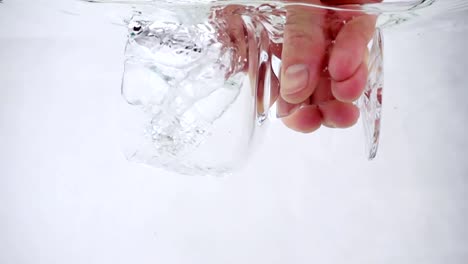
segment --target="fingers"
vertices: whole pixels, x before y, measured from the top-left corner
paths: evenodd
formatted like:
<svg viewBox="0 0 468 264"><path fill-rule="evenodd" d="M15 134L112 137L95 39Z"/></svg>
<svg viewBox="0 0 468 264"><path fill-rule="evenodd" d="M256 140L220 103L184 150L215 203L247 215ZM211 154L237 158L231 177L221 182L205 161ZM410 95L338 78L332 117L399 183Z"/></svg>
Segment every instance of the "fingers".
<svg viewBox="0 0 468 264"><path fill-rule="evenodd" d="M336 100L331 100L333 101L326 102L318 106L322 115L322 122L324 126L335 128L345 128L353 126L357 121L359 117L359 110L354 104L350 103L341 102Z"/></svg>
<svg viewBox="0 0 468 264"><path fill-rule="evenodd" d="M317 13L316 9L306 11L305 7L288 8L287 24L285 28L284 43L282 54L282 60L280 98L278 98L278 109L293 113L283 119L284 124L291 129L301 132L313 132L322 125L335 128L346 128L355 124L359 117L359 110L352 102L359 98L363 91L367 80L368 71L366 58L368 52L367 47L374 34L376 21L375 16L354 12L330 12L326 14ZM322 4L357 4L379 2L381 0L322 0ZM323 76L323 68L327 64L329 76ZM334 42L328 55L326 52L332 39ZM307 101L307 106L296 104Z"/></svg>
<svg viewBox="0 0 468 264"><path fill-rule="evenodd" d="M339 82L349 79L356 72L363 61L368 44L372 38L375 30L376 17L371 15L362 15L351 20L341 29L336 38L335 43L331 52L328 69L329 68L330 75L333 80Z"/></svg>
<svg viewBox="0 0 468 264"><path fill-rule="evenodd" d="M322 123L322 115L318 106L314 105L307 105L309 106L304 106L299 109L289 116L282 119L283 123L289 128L299 132L305 133L309 133L313 132L318 129L319 129Z"/></svg>
<svg viewBox="0 0 468 264"><path fill-rule="evenodd" d="M324 61L326 50L326 38L323 28L325 16L324 15L325 10L314 8L299 6L290 6L287 11L287 18L285 27L283 48L282 53L281 85L280 93L283 99L288 102L294 104L301 103L312 95L318 83L320 75L324 67Z"/></svg>
<svg viewBox="0 0 468 264"><path fill-rule="evenodd" d="M343 102L352 102L358 99L361 95L365 87L367 81L368 71L367 64L364 62L362 62L357 71L348 79L340 82L336 81L331 81L331 92L336 99Z"/></svg>
<svg viewBox="0 0 468 264"><path fill-rule="evenodd" d="M317 105L310 105L301 107L289 116L282 119L283 123L289 128L299 132L306 133L314 132L316 130L322 125L333 128L347 128L353 126L359 118L359 109L354 104L342 102L335 100L330 101Z"/></svg>

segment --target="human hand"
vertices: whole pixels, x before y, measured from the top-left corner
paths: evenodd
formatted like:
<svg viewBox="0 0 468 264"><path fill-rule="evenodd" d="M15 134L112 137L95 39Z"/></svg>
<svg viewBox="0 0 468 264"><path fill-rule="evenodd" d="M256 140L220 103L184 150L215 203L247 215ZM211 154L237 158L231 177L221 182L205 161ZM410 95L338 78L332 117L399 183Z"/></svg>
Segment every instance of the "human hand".
<svg viewBox="0 0 468 264"><path fill-rule="evenodd" d="M353 103L363 92L368 76L367 61L368 52L367 46L374 34L377 17L357 12L345 11L338 12L303 6L289 6L287 10L287 21L285 26L284 43L279 52L282 59L282 64L280 82L280 95L277 101L279 116L287 116L282 119L285 125L294 130L306 133L315 131L323 125L328 127L341 128L349 127L355 124L359 117L359 110ZM358 4L380 2L377 0L308 0L313 4Z"/></svg>

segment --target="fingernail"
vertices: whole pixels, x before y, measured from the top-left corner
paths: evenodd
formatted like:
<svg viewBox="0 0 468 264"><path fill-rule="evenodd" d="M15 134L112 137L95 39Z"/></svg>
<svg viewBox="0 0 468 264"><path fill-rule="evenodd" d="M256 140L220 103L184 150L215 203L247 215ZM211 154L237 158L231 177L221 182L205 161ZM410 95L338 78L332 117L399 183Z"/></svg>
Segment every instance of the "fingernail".
<svg viewBox="0 0 468 264"><path fill-rule="evenodd" d="M281 86L282 94L289 95L297 93L304 89L307 85L309 77L309 73L308 66L304 64L300 64L296 65L293 65L287 68L287 69L282 77L281 82Z"/></svg>

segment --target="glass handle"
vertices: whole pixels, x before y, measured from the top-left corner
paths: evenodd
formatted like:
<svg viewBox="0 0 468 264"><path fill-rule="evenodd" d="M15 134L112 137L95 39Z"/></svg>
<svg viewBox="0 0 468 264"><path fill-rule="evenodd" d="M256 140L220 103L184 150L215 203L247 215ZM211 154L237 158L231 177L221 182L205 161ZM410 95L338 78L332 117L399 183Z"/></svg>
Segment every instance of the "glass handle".
<svg viewBox="0 0 468 264"><path fill-rule="evenodd" d="M358 103L361 110L361 117L364 128L366 148L368 159L371 160L376 157L379 143L381 124L382 100L382 93L384 82L384 74L383 61L384 57L383 52L383 36L381 28L377 28L372 42L371 43L368 65L369 73L367 83L363 94L359 100Z"/></svg>
<svg viewBox="0 0 468 264"><path fill-rule="evenodd" d="M384 80L383 57L383 36L381 28L377 28L373 39L370 43L370 49L368 61L368 77L364 91L357 103L361 112L361 118L364 128L366 154L369 160L375 159L377 153L379 142L381 123L382 99L382 93ZM266 53L260 56L259 72L265 77L263 82L257 82L257 94L263 103L260 106L262 110L267 109L270 105L271 116L275 116L279 118L285 117L294 112L294 109L300 108L302 104L295 105L287 103L278 96L279 92L279 83L278 78L281 65L281 59L271 56ZM257 116L259 121L263 122L268 115L264 110ZM288 110L283 113L276 110L280 108ZM266 68L265 65L271 65Z"/></svg>

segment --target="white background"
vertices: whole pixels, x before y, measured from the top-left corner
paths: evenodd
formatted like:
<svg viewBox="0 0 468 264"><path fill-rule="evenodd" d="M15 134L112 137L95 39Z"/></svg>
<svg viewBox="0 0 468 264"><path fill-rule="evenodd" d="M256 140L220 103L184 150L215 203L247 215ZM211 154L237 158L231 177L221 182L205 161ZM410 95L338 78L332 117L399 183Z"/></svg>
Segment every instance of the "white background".
<svg viewBox="0 0 468 264"><path fill-rule="evenodd" d="M123 102L119 92L125 31L105 18L99 18L100 8L89 16L76 15L73 8L60 10L17 0L0 3L0 264L103 263L225 264L234 263L276 264L335 263L463 264L468 262L468 126L467 81L468 55L466 51L468 29L444 30L467 22L467 14L459 14L453 22L434 23L433 28L425 31L391 32L386 36L386 84L383 129L381 147L377 160L368 163L363 153L360 127L344 131L324 130L312 135L296 134L287 130L278 121L272 124L264 141L242 171L228 178L194 177L181 176L127 162L121 153L118 135L118 105Z"/></svg>

